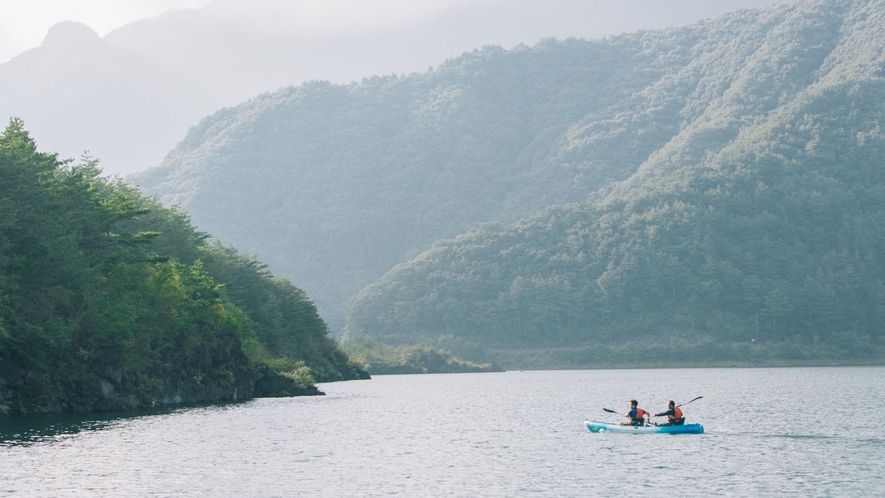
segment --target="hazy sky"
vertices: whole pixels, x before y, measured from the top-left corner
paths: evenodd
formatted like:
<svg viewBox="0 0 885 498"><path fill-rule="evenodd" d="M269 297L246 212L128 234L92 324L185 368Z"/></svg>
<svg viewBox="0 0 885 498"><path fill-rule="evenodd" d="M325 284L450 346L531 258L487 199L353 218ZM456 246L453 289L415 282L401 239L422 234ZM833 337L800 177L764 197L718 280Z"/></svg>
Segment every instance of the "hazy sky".
<svg viewBox="0 0 885 498"><path fill-rule="evenodd" d="M4 62L26 50L40 45L43 38L50 27L58 22L68 20L84 22L102 35L133 20L153 16L174 8L191 8L202 7L210 3L210 0L26 0L0 0L0 62Z"/></svg>
<svg viewBox="0 0 885 498"><path fill-rule="evenodd" d="M78 21L90 26L102 36L112 30L135 20L154 16L171 9L202 8L213 2L207 0L0 0L0 64L26 50L40 45L49 27L61 21ZM492 0L225 0L215 2L218 10L251 11L276 11L280 16L296 21L292 26L304 31L349 32L388 28L399 24L422 19L453 5L469 2L482 2Z"/></svg>

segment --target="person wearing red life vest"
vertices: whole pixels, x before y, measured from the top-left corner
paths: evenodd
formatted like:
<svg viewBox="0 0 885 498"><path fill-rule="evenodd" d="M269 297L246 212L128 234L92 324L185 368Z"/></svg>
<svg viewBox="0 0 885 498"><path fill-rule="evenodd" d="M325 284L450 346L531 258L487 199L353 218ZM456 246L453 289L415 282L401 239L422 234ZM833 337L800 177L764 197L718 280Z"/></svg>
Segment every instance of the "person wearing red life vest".
<svg viewBox="0 0 885 498"><path fill-rule="evenodd" d="M667 416L668 420L666 423L658 424L659 426L683 425L685 420L682 410L671 400L668 404L668 410L653 415L654 417Z"/></svg>
<svg viewBox="0 0 885 498"><path fill-rule="evenodd" d="M622 422L618 425L645 426L645 418L649 416L650 413L638 407L638 402L635 400L630 400L630 411L624 415L631 420Z"/></svg>

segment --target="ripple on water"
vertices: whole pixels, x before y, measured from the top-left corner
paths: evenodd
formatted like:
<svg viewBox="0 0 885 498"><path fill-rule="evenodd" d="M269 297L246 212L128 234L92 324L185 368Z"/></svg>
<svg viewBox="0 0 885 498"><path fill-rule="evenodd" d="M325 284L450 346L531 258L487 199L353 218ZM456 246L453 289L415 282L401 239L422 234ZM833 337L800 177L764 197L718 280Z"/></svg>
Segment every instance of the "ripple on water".
<svg viewBox="0 0 885 498"><path fill-rule="evenodd" d="M882 411L885 368L839 368L817 369L719 369L578 371L376 377L372 380L324 384L325 397L264 399L240 404L171 410L136 417L28 417L0 423L0 493L40 496L104 495L109 496L256 496L520 496L657 495L672 493L695 495L885 495L882 473L868 455L884 446L877 423L823 425L817 413L789 412L790 424L783 424L783 411L790 406L819 406L834 420L852 420L856 414ZM685 407L687 418L705 424L706 435L669 435L591 434L582 423L587 418L615 421L620 417L602 412L602 407L618 408L634 397L649 410L663 409L668 399L687 400L700 395L705 398Z"/></svg>

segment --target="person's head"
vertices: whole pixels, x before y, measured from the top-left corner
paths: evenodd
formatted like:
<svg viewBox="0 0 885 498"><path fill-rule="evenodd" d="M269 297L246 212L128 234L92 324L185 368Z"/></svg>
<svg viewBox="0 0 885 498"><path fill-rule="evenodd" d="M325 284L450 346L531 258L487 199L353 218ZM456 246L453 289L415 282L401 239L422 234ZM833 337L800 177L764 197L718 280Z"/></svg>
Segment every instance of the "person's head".
<svg viewBox="0 0 885 498"><path fill-rule="evenodd" d="M668 404L668 408L672 409L675 408L675 402L672 400L670 400Z"/></svg>
<svg viewBox="0 0 885 498"><path fill-rule="evenodd" d="M631 408L635 408L639 405L638 404L637 400L631 400L630 403Z"/></svg>

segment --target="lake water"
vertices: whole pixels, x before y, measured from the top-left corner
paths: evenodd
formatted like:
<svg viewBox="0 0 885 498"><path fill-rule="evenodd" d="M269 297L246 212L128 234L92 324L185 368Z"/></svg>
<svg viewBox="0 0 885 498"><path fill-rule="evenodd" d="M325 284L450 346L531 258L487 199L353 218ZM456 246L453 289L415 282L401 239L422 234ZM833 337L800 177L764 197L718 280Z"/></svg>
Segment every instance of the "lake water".
<svg viewBox="0 0 885 498"><path fill-rule="evenodd" d="M325 397L264 399L234 405L188 408L127 418L57 416L21 418L0 422L0 496L442 496L621 496L710 495L885 496L885 415L885 367L831 367L827 368L540 371L473 374L378 376L371 380L324 384ZM604 413L603 406L625 413L632 397L648 410L663 411L669 398L681 403L700 395L705 397L684 407L688 422L703 423L705 435L668 435L592 434L582 425L585 419L617 421L620 416Z"/></svg>

